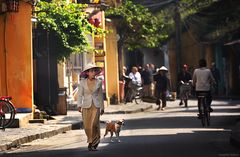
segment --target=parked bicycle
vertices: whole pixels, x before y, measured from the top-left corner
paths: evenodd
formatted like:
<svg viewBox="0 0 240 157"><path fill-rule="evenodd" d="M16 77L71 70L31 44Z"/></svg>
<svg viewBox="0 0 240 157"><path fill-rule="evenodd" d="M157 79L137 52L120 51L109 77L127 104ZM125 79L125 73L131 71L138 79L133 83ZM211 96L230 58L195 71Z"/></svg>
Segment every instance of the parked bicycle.
<svg viewBox="0 0 240 157"><path fill-rule="evenodd" d="M207 93L201 93L197 95L199 103L198 106L199 104L199 117L201 120L202 125L203 127L207 125L208 126L210 126L210 112L209 107L206 102L206 99Z"/></svg>
<svg viewBox="0 0 240 157"><path fill-rule="evenodd" d="M127 102L132 102L134 100L136 104L138 104L142 102L143 94L143 88L141 86L135 85L134 85L130 82L129 82L127 91L124 97L124 104L127 104Z"/></svg>
<svg viewBox="0 0 240 157"><path fill-rule="evenodd" d="M11 101L12 97L8 96L3 96L1 97L0 98L0 129L5 130L5 128L9 127L13 124L16 112L15 106L14 105Z"/></svg>
<svg viewBox="0 0 240 157"><path fill-rule="evenodd" d="M143 94L143 89L140 85L140 87L137 87L136 91L134 92L136 92L134 98L136 104L138 104L142 102Z"/></svg>

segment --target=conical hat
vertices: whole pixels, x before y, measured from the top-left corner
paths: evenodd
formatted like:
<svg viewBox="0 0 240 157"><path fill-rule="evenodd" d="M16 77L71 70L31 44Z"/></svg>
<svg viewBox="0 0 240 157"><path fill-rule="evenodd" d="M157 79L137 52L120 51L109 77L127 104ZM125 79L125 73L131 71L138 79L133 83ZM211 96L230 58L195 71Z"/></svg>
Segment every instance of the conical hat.
<svg viewBox="0 0 240 157"><path fill-rule="evenodd" d="M168 69L164 66L162 66L162 68L161 66L159 70L164 71L168 71Z"/></svg>
<svg viewBox="0 0 240 157"><path fill-rule="evenodd" d="M87 71L91 69L96 69L96 75L100 74L102 69L103 68L99 67L92 63L88 63L90 64L87 64L82 72L81 71L80 77L86 77L87 75Z"/></svg>

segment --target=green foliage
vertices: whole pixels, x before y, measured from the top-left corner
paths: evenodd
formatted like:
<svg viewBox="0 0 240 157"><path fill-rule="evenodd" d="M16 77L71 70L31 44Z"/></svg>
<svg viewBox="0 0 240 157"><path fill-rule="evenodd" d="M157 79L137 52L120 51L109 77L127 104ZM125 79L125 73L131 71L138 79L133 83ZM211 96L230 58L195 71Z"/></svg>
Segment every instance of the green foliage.
<svg viewBox="0 0 240 157"><path fill-rule="evenodd" d="M195 38L198 38L198 40L203 41L213 41L221 40L224 38L231 38L234 33L228 33L231 32L235 32L233 31L239 29L240 24L239 19L239 13L240 9L239 6L240 2L238 1L231 1L231 3L230 3L226 0L207 0L203 1L191 0L193 1L187 0L182 0L180 4L180 8L182 19L183 26L187 28L191 28L191 29L194 33Z"/></svg>
<svg viewBox="0 0 240 157"><path fill-rule="evenodd" d="M99 34L104 35L104 30L95 27L88 22L88 16L85 10L87 6L86 4L79 4L73 3L67 4L66 1L52 0L54 1L48 2L40 1L36 9L38 21L38 27L44 29L53 34L54 38L57 44L56 51L58 52L54 52L59 60L63 60L63 59L68 57L71 53L90 52L93 48L89 44L87 35Z"/></svg>
<svg viewBox="0 0 240 157"><path fill-rule="evenodd" d="M166 27L165 31L171 36L170 34L174 35L175 31L175 24L174 20L176 13L176 8L177 6L180 13L181 18L181 22L180 24L183 30L191 30L191 36L194 40L199 41L212 41L212 40L216 41L222 38L227 36L231 37L228 32L232 32L238 28L240 24L239 19L239 1L232 1L229 4L227 0L206 0L202 1L198 0L183 0L179 1L176 1L167 5L156 11L156 16L159 18L164 18L164 22Z"/></svg>
<svg viewBox="0 0 240 157"><path fill-rule="evenodd" d="M206 8L213 4L215 2L219 0L206 0L202 1L196 0L182 0L179 4L180 11L181 13L182 19L184 19L189 16L201 11L201 10Z"/></svg>
<svg viewBox="0 0 240 157"><path fill-rule="evenodd" d="M164 29L164 23L163 19L158 18L151 13L148 9L141 5L135 4L133 4L130 0L126 0L122 5L116 8L111 8L106 11L106 16L113 17L121 17L117 24L118 30L120 37L124 46L131 50L140 48L145 47L153 48L154 47L158 47L160 42L168 37Z"/></svg>
<svg viewBox="0 0 240 157"><path fill-rule="evenodd" d="M163 7L157 11L155 15L156 15L158 19L164 19L165 29L164 29L166 33L170 36L175 30L175 25L174 18L176 13L175 10L178 6L181 17L182 25L184 25L184 20L188 17L192 15L197 13L203 9L208 7L213 4L217 0L206 0L202 1L196 0L182 0L177 3L175 2Z"/></svg>

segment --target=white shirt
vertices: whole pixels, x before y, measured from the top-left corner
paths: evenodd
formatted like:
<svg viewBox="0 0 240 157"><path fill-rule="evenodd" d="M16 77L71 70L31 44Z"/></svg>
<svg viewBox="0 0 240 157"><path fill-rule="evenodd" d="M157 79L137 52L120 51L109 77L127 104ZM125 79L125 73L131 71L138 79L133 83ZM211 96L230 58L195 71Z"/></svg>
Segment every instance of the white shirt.
<svg viewBox="0 0 240 157"><path fill-rule="evenodd" d="M141 74L138 72L137 71L134 75L132 72L129 74L129 78L132 79L133 84L141 85L141 81L142 83L141 78Z"/></svg>
<svg viewBox="0 0 240 157"><path fill-rule="evenodd" d="M211 89L211 83L215 81L211 72L210 69L208 69L204 67L203 68L199 68L194 70L193 77L193 84L196 88L196 91L210 91Z"/></svg>

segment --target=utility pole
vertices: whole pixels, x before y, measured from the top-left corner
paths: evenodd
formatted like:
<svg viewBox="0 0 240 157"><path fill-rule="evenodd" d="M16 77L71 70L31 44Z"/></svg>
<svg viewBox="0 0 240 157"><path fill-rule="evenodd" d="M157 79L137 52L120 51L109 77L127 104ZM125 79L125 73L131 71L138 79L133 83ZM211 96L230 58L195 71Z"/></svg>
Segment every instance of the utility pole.
<svg viewBox="0 0 240 157"><path fill-rule="evenodd" d="M176 48L175 46L176 56L176 65L177 73L180 72L181 68L181 56L182 52L181 47L182 49L181 42L181 17L179 9L179 0L176 0L176 4L174 12L175 29L176 34L175 38Z"/></svg>

